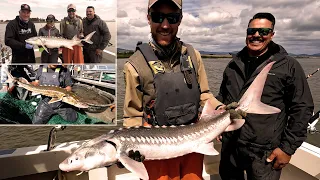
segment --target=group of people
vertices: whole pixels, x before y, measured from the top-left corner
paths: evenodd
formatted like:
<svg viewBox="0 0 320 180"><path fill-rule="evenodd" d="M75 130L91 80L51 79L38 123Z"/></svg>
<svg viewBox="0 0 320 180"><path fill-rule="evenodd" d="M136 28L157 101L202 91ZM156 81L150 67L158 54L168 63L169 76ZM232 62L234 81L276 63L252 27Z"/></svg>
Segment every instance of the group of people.
<svg viewBox="0 0 320 180"><path fill-rule="evenodd" d="M298 61L289 55L283 47L273 41L276 20L271 13L257 13L249 20L246 32L246 46L239 52L233 55L224 72L219 94L215 97L210 91L204 65L199 52L190 45L183 42L176 36L182 19L182 0L149 0L147 16L150 27L151 37L148 43L138 45L135 52L124 65L125 89L124 112L124 126L177 125L197 123L199 114L206 101L210 101L216 109L224 109L228 104L239 101L241 97L265 65L271 61L275 62L267 78L262 94L261 101L266 104L279 108L282 112L269 115L253 114L246 114L245 123L239 130L223 133L219 139L222 143L221 156L219 171L222 180L244 180L244 170L248 180L279 180L282 168L289 163L291 157L306 138L308 122L312 115L314 107L312 96L303 70ZM144 161L150 179L167 180L171 179L196 180L202 179L203 161L204 155L194 153L167 160Z"/></svg>
<svg viewBox="0 0 320 180"><path fill-rule="evenodd" d="M64 88L68 91L72 91L73 82L70 71L66 65L58 65L52 64L44 65L40 65L36 72L33 70L31 65L9 65L3 64L1 67L1 76L2 92L8 92L15 98L21 100L29 100L31 92L24 88L15 86L9 87L8 77L6 72L9 72L13 77L18 78L23 78L31 84L35 86L45 85L50 86L55 86L59 87ZM47 124L53 115L58 114L65 120L69 122L75 122L78 118L77 112L74 107L66 103L60 101L52 103L48 103L51 99L50 97L44 96L42 94L40 102L37 105L35 113L33 119L31 120L32 124ZM28 74L36 77L34 81L30 78Z"/></svg>
<svg viewBox="0 0 320 180"><path fill-rule="evenodd" d="M7 24L5 34L5 44L12 49L12 63L36 63L33 45L26 43L25 40L36 36L61 37L71 40L75 35L78 39L82 39L87 35L94 31L96 31L91 39L94 44L83 43L83 48L77 45L73 46L73 50L66 48L62 48L62 59L63 63L71 64L72 63L80 64L87 63L100 63L102 60L102 52L107 46L111 38L111 35L107 26L106 22L102 20L99 16L95 14L95 8L92 6L88 6L86 10L86 17L83 19L76 14L76 6L70 3L67 7L68 16L63 19L60 24L60 32L55 26L56 19L54 15L49 14L46 19L46 25L39 29L38 35L34 23L30 21L31 10L30 6L26 4L22 4L18 16ZM59 54L58 48L48 49L47 53L42 46L38 49L41 53L41 63L57 63Z"/></svg>

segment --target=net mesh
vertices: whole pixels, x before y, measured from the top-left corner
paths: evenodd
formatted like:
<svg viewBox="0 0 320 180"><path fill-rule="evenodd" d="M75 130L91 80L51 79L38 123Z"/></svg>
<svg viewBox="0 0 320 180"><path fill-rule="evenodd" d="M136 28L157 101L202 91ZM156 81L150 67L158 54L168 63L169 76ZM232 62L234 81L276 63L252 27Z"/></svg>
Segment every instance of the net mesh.
<svg viewBox="0 0 320 180"><path fill-rule="evenodd" d="M29 99L25 100L25 101L14 98L13 96L8 93L0 93L0 123L13 124L32 124L32 120L36 110L36 106L35 106L30 103L34 102L39 103L40 99L35 97L31 97L31 99ZM88 117L85 113L77 112L78 117L77 121L73 122L70 122L63 119L60 115L56 115L52 116L48 123L49 124L106 124L106 123L99 119Z"/></svg>

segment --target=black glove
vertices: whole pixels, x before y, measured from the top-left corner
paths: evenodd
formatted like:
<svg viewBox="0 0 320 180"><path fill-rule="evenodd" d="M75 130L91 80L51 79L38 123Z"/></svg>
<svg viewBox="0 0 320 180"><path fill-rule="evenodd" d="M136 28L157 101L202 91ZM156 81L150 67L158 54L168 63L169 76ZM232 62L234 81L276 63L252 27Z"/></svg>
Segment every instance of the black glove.
<svg viewBox="0 0 320 180"><path fill-rule="evenodd" d="M225 107L226 111L229 111L230 115L230 118L233 119L241 119L245 118L247 114L245 114L247 113L239 109L236 112L235 110L239 105L237 104L239 103L233 102L229 104Z"/></svg>
<svg viewBox="0 0 320 180"><path fill-rule="evenodd" d="M141 152L137 151L130 150L128 156L129 157L134 160L139 162L143 162L145 158L145 156L140 154L140 153ZM118 161L116 164L117 164L118 168L124 168L124 167L122 163Z"/></svg>
<svg viewBox="0 0 320 180"><path fill-rule="evenodd" d="M90 44L84 41L82 41L80 42L84 45L82 46L88 45ZM79 39L82 40L86 38L82 37Z"/></svg>

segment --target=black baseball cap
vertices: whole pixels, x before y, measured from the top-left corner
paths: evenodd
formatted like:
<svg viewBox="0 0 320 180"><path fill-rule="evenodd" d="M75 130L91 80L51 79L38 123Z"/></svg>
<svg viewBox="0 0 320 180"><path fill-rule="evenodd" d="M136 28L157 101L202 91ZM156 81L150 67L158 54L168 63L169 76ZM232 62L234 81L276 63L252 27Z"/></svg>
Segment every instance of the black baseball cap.
<svg viewBox="0 0 320 180"><path fill-rule="evenodd" d="M21 10L27 10L31 12L30 6L27 4L22 4L21 6Z"/></svg>
<svg viewBox="0 0 320 180"><path fill-rule="evenodd" d="M56 21L55 16L51 14L49 14L46 19L46 21Z"/></svg>

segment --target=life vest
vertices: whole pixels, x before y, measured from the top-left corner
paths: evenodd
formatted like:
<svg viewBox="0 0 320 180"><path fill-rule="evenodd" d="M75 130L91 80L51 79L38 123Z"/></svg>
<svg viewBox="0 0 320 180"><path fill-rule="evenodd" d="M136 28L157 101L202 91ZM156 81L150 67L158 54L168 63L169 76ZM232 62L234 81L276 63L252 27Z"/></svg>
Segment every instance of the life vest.
<svg viewBox="0 0 320 180"><path fill-rule="evenodd" d="M43 66L41 76L40 74L39 80L41 85L50 85L59 86L61 85L60 76L60 72L61 68L59 67L56 68L54 72L50 72L49 74L48 69L48 67L47 66Z"/></svg>
<svg viewBox="0 0 320 180"><path fill-rule="evenodd" d="M190 45L184 44L187 48L187 53L180 56L180 65L179 67L180 71L174 72L166 72L163 64L157 57L149 44L144 43L137 46L137 49L143 54L144 58L129 59L129 61L137 71L140 79L141 91L144 93L143 98L144 117L148 122L149 124L156 125L173 125L188 124L194 122L198 117L198 113L200 98L200 92L199 85L197 81L197 63L195 53L193 47Z"/></svg>

